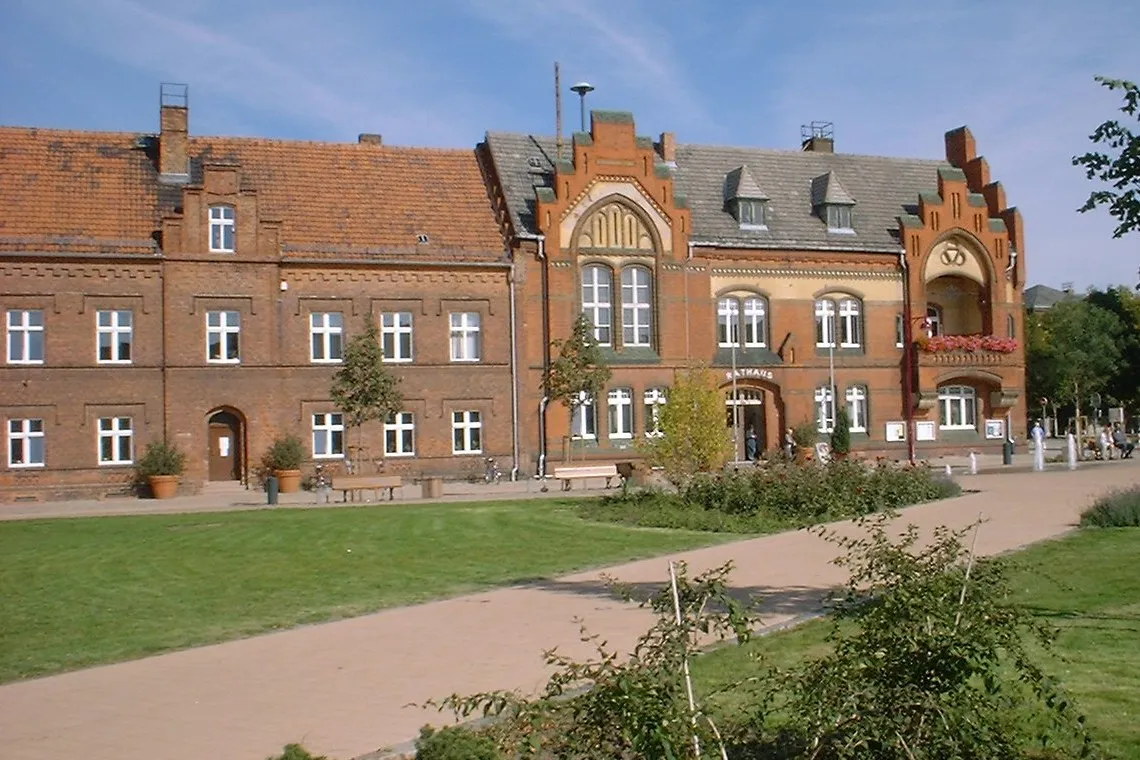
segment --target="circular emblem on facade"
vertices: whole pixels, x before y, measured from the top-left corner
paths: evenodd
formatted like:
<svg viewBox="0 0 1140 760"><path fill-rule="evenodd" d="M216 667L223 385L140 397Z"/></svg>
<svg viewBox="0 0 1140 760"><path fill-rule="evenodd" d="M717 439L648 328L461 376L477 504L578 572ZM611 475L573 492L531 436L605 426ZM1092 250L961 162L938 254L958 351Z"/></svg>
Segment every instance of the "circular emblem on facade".
<svg viewBox="0 0 1140 760"><path fill-rule="evenodd" d="M947 247L941 254L940 259L943 264L949 266L963 266L966 262L966 256L965 252L958 248L954 247Z"/></svg>

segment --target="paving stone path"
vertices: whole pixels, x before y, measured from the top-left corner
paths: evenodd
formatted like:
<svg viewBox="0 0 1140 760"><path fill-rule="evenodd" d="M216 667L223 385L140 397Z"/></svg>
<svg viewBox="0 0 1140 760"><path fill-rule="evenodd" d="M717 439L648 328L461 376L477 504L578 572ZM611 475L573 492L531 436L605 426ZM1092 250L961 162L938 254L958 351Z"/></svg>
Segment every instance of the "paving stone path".
<svg viewBox="0 0 1140 760"><path fill-rule="evenodd" d="M541 652L555 645L568 651L579 651L577 618L616 646L628 646L647 627L648 615L608 595L596 570L521 587L504 589L134 661L0 686L0 754L7 760L202 760L262 760L289 742L300 742L313 751L344 760L405 743L438 714L408 706L431 698L496 688L534 689L545 680ZM981 475L961 481L977 493L905 510L903 519L928 529L938 525L964 527L983 514L987 519L977 542L980 554L1004 552L1066 533L1093 497L1107 489L1140 482L1140 465L1122 464L1052 472ZM634 585L663 583L669 559L684 559L697 571L734 560L733 584L764 597L763 623L775 626L817 607L821 596L843 578L830 563L835 550L814 535L800 531L732 543L609 568L606 573Z"/></svg>

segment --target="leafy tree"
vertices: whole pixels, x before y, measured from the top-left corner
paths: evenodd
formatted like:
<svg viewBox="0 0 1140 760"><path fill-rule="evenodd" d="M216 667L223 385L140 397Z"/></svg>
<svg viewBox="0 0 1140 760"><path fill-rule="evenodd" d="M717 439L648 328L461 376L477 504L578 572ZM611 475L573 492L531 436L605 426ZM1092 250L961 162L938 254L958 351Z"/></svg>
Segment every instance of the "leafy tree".
<svg viewBox="0 0 1140 760"><path fill-rule="evenodd" d="M1127 288L1117 287L1105 291L1093 290L1086 297L1089 303L1116 315L1123 328L1117 341L1121 356L1106 386L1107 395L1117 403L1135 409L1140 406L1140 297Z"/></svg>
<svg viewBox="0 0 1140 760"><path fill-rule="evenodd" d="M357 428L359 445L362 435L362 427L367 421L384 419L403 408L403 400L399 380L383 362L383 354L379 341L379 332L375 321L370 313L366 318L364 331L351 338L345 347L343 364L334 375L329 396L344 415L346 426Z"/></svg>
<svg viewBox="0 0 1140 760"><path fill-rule="evenodd" d="M1119 223L1114 232L1114 237L1121 237L1127 233L1140 229L1140 137L1118 120L1110 119L1099 125L1089 138L1094 144L1104 146L1104 151L1094 150L1073 158L1073 164L1084 167L1087 178L1109 185L1107 189L1093 191L1079 211L1086 212L1106 205L1109 212ZM1097 76L1095 80L1112 91L1122 91L1124 103L1119 110L1128 117L1136 117L1140 104L1140 90L1134 82Z"/></svg>
<svg viewBox="0 0 1140 760"><path fill-rule="evenodd" d="M554 340L551 345L559 349L559 356L551 362L544 376L544 386L549 399L565 404L571 420L587 398L598 401L612 373L605 361L593 333L593 326L584 313L580 314L573 326L570 336L565 340Z"/></svg>
<svg viewBox="0 0 1140 760"><path fill-rule="evenodd" d="M1031 414L1037 414L1037 409L1043 399L1048 399L1054 408L1054 417L1056 413L1056 406L1060 399L1057 371L1057 360L1049 328L1047 312L1026 314L1025 321L1026 378L1028 405Z"/></svg>
<svg viewBox="0 0 1140 760"><path fill-rule="evenodd" d="M1077 433L1081 433L1079 428L1082 402L1086 402L1092 393L1104 391L1113 375L1120 357L1120 337L1122 330L1120 321L1114 314L1084 300L1065 300L1054 305L1044 317L1048 331L1058 396L1073 403L1078 426Z"/></svg>
<svg viewBox="0 0 1140 760"><path fill-rule="evenodd" d="M647 439L641 446L652 463L663 467L666 475L673 484L682 485L698 472L708 472L721 469L734 455L733 441L724 424L724 400L711 374L705 368L690 368L677 378L660 413L660 436Z"/></svg>
<svg viewBox="0 0 1140 760"><path fill-rule="evenodd" d="M840 455L844 455L848 453L850 449L850 425L846 409L840 408L837 412L834 427L830 439L830 446L833 453Z"/></svg>

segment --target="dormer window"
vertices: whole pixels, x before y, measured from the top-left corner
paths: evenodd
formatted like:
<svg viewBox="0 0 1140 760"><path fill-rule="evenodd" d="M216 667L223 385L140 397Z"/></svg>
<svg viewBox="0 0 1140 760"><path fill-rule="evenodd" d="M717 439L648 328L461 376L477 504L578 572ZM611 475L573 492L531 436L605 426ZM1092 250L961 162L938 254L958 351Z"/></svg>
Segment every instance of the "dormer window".
<svg viewBox="0 0 1140 760"><path fill-rule="evenodd" d="M736 207L736 217L741 228L766 228L767 224L766 217L766 201L758 199L737 199L735 203Z"/></svg>
<svg viewBox="0 0 1140 760"><path fill-rule="evenodd" d="M844 232L849 233L854 232L852 224L852 207L845 205L826 205L826 219L829 232Z"/></svg>
<svg viewBox="0 0 1140 760"><path fill-rule="evenodd" d="M235 214L233 206L217 205L209 207L210 252L217 252L232 253L235 249Z"/></svg>

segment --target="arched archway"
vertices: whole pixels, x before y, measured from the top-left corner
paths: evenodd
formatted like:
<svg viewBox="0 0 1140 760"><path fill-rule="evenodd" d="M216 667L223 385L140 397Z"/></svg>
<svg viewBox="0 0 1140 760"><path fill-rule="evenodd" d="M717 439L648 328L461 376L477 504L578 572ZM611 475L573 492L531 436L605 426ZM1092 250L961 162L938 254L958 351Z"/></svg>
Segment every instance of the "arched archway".
<svg viewBox="0 0 1140 760"><path fill-rule="evenodd" d="M219 407L207 414L207 479L212 482L242 481L247 462L246 441L246 428L244 416L239 410L231 407Z"/></svg>
<svg viewBox="0 0 1140 760"><path fill-rule="evenodd" d="M720 387L724 397L726 426L734 435L736 458L747 460L757 458L766 451L777 448L781 445L781 430L783 411L779 386L754 379L736 378L735 387L729 371Z"/></svg>

